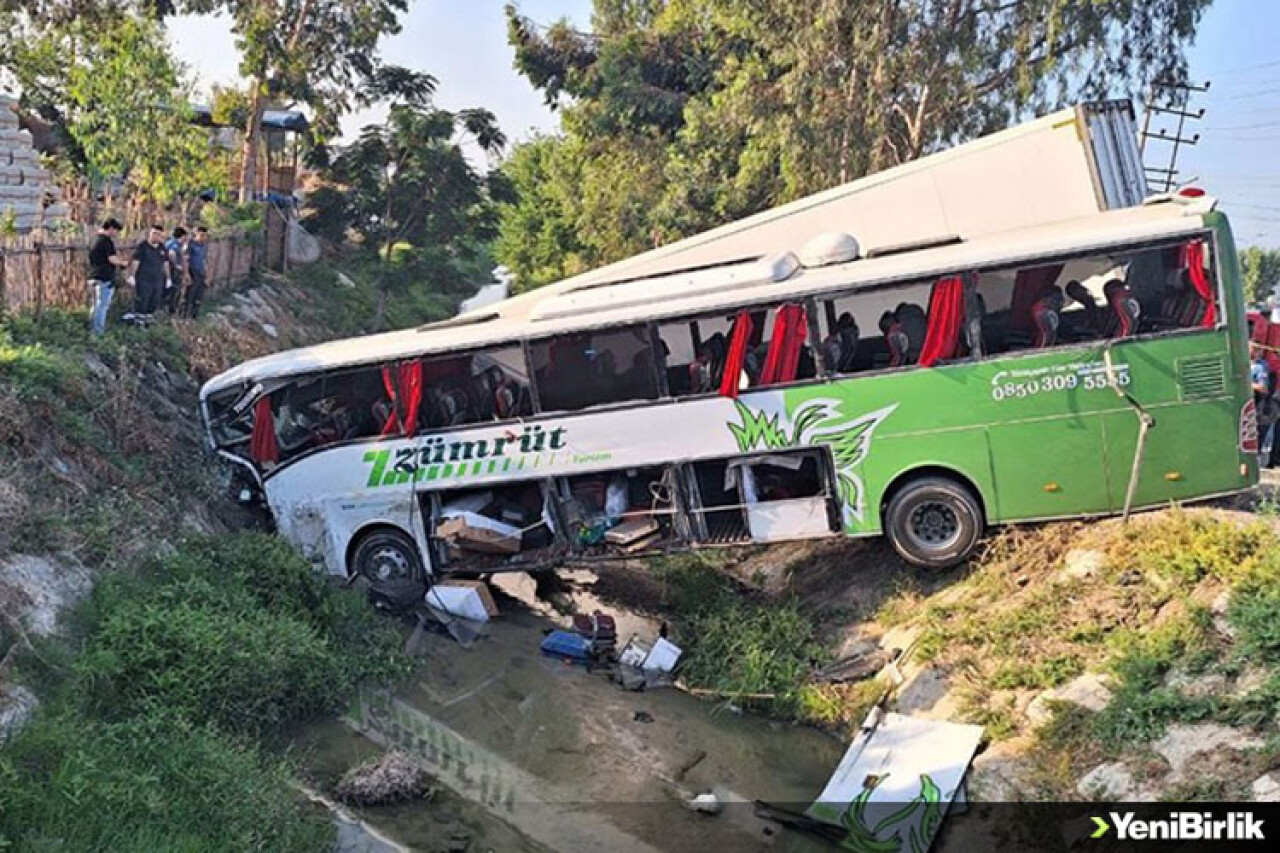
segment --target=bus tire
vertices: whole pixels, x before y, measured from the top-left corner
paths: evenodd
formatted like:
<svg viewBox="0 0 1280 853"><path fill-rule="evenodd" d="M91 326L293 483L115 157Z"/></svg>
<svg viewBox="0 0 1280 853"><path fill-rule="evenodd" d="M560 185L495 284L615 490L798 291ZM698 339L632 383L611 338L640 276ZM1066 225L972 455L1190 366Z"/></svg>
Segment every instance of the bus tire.
<svg viewBox="0 0 1280 853"><path fill-rule="evenodd" d="M884 528L894 548L903 559L914 566L936 570L949 568L962 562L973 552L983 532L985 523L981 505L970 489L955 480L937 476L927 476L908 481L893 494L884 514Z"/></svg>
<svg viewBox="0 0 1280 853"><path fill-rule="evenodd" d="M393 580L419 580L422 576L422 565L417 546L413 539L402 531L386 527L374 529L361 537L352 551L351 566L352 573L362 575L371 582L383 582Z"/></svg>

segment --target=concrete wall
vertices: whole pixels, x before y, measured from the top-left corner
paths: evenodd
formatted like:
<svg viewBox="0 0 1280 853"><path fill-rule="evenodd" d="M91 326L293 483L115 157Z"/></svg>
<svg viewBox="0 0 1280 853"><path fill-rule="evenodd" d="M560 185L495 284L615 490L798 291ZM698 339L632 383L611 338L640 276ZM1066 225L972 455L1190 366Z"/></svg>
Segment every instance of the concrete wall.
<svg viewBox="0 0 1280 853"><path fill-rule="evenodd" d="M19 232L25 233L45 223L68 216L68 210L60 201L60 193L47 171L41 167L29 131L19 129L14 99L0 93L0 217L6 217L11 210L15 215Z"/></svg>

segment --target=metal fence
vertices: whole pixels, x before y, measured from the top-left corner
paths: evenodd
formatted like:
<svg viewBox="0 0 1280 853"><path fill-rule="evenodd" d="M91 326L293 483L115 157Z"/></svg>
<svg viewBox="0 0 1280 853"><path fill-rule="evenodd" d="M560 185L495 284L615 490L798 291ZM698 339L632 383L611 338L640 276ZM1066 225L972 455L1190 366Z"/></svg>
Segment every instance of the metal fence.
<svg viewBox="0 0 1280 853"><path fill-rule="evenodd" d="M17 237L0 241L0 310L11 313L30 311L40 312L46 308L80 308L88 305L90 297L87 284L89 242L76 241L54 242L49 238ZM210 292L240 284L262 260L262 234L231 234L208 239L207 268L208 272L207 287ZM128 254L137 241L122 238L116 241L122 253Z"/></svg>

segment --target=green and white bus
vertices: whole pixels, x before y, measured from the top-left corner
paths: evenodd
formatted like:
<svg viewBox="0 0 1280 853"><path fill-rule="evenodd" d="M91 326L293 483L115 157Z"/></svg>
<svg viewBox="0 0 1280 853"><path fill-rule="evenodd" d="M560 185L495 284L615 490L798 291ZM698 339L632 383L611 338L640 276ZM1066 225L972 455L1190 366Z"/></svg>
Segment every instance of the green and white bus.
<svg viewBox="0 0 1280 853"><path fill-rule="evenodd" d="M989 525L1106 515L1238 492L1256 484L1257 433L1248 373L1245 309L1231 230L1211 198L1189 192L1135 206L980 236L867 248L847 233L821 236L799 251L740 258L647 276L555 285L441 323L281 353L245 363L206 383L200 399L210 444L259 486L282 534L329 572L375 578L532 568L709 546L840 536L886 535L903 558L921 567L947 567L965 559Z"/></svg>

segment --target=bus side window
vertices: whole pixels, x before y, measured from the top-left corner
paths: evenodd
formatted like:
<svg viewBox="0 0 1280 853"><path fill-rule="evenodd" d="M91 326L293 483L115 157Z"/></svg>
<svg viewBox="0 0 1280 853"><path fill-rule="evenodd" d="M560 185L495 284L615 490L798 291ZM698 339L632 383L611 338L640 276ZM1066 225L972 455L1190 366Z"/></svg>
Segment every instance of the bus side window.
<svg viewBox="0 0 1280 853"><path fill-rule="evenodd" d="M977 289L988 307L983 336L986 356L1018 350L1047 348L1100 339L1119 339L1141 334L1212 326L1217 318L1216 291L1209 241L1198 238L1165 246L1126 253L1094 255L1030 267L982 272Z"/></svg>
<svg viewBox="0 0 1280 853"><path fill-rule="evenodd" d="M901 287L883 288L839 295L818 302L820 338L817 354L827 375L841 375L913 364L918 360L927 330L927 316L924 308L929 302L932 283L914 282Z"/></svg>
<svg viewBox="0 0 1280 853"><path fill-rule="evenodd" d="M645 325L624 328L577 333L534 342L531 346L534 373L541 407L545 411L577 410L599 405L657 398L656 368L652 340Z"/></svg>
<svg viewBox="0 0 1280 853"><path fill-rule="evenodd" d="M430 358L423 360L422 398L419 408L418 420L420 429L442 429L470 424L510 420L532 415L532 406L527 367L521 346L501 346L476 351L466 355Z"/></svg>
<svg viewBox="0 0 1280 853"><path fill-rule="evenodd" d="M751 309L727 315L684 320L660 325L658 331L662 347L661 367L665 371L669 393L676 397L719 392L725 367L730 360L734 329L738 316L744 316L749 329L742 358L742 388L761 387L811 379L817 375L816 356L810 344L808 318L803 303L791 303L767 309Z"/></svg>

